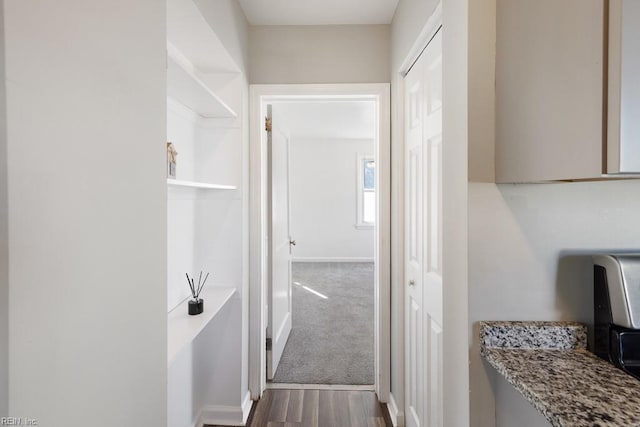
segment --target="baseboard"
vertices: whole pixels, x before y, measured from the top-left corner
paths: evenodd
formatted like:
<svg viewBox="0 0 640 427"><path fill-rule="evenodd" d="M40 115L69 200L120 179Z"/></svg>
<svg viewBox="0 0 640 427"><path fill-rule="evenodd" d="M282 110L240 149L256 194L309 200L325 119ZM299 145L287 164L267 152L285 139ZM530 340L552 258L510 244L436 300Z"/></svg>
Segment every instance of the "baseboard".
<svg viewBox="0 0 640 427"><path fill-rule="evenodd" d="M251 412L253 404L254 404L253 400L251 398L251 394L249 390L247 390L242 405L243 421L242 425L246 425L246 422Z"/></svg>
<svg viewBox="0 0 640 427"><path fill-rule="evenodd" d="M291 262L336 262L338 263L343 262L356 263L360 262L365 263L373 263L375 258L357 257L294 257Z"/></svg>
<svg viewBox="0 0 640 427"><path fill-rule="evenodd" d="M398 409L394 396L390 392L389 397L389 402L386 403L387 407L392 423L394 427L404 427L404 413Z"/></svg>
<svg viewBox="0 0 640 427"><path fill-rule="evenodd" d="M244 426L250 413L253 402L250 397L250 393L248 390L240 406L208 405L202 408L199 415L197 426L201 427L205 425L239 426Z"/></svg>
<svg viewBox="0 0 640 427"><path fill-rule="evenodd" d="M278 389L301 390L330 390L353 391L375 391L375 385L344 385L322 384L308 384L286 383L277 383L269 382L265 385L267 389Z"/></svg>

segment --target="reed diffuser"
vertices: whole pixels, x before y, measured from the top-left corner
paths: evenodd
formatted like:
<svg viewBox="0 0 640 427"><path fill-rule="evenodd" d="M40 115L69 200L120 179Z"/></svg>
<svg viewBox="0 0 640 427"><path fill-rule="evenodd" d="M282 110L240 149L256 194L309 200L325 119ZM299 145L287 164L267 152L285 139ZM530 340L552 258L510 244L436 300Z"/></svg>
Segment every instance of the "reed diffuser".
<svg viewBox="0 0 640 427"><path fill-rule="evenodd" d="M202 278L202 270L199 276L198 285L195 284L195 276L192 278L190 278L187 272L186 275L187 280L193 299L188 302L188 315L197 315L202 313L204 308L204 301L200 298L200 294L209 276L208 272L203 281Z"/></svg>

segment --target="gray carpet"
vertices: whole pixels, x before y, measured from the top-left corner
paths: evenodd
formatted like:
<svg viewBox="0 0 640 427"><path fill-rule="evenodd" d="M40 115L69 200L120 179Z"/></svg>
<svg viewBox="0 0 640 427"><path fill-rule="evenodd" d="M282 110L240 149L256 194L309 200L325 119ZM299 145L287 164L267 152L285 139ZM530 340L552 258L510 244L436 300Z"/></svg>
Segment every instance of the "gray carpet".
<svg viewBox="0 0 640 427"><path fill-rule="evenodd" d="M364 385L374 384L374 263L294 263L292 268L293 286L293 295L292 330L273 381L283 383ZM315 294L309 290L321 293L327 299Z"/></svg>

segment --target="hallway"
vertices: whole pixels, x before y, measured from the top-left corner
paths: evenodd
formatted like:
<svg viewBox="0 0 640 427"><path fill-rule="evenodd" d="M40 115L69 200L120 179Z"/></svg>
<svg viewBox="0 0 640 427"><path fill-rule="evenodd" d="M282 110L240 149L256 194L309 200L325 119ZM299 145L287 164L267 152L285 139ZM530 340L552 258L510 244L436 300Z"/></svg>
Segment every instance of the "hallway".
<svg viewBox="0 0 640 427"><path fill-rule="evenodd" d="M377 400L375 393L370 391L312 390L282 390L268 389L256 406L255 412L247 424L250 427L347 427L391 427L392 424L382 405Z"/></svg>
<svg viewBox="0 0 640 427"><path fill-rule="evenodd" d="M255 412L257 425L386 426L384 411L397 426L406 421L411 377L444 420L436 425L463 425L469 418L469 317L474 314L468 296L468 207L467 156L471 127L482 117L476 116L475 82L469 76L477 59L491 67L493 55L471 57L470 6L469 1L349 0L268 3L258 0L173 0L85 4L80 1L42 3L0 0L0 271L0 418L35 417L39 425L82 427L91 419L95 427L130 426L178 427L212 425L240 426ZM440 371L429 353L412 359L431 363L428 370L410 371L408 338L424 318L406 310L405 294L417 283L404 275L405 259L432 251L407 252L405 198L405 172L404 132L407 104L424 111L420 90L405 100L405 76L440 24L452 35L445 39L442 63L446 70L442 94L444 131L442 174L444 201L435 216L446 222L441 270L448 279L446 317L436 332L447 360ZM302 335L303 355L283 355L295 315L291 304L295 289L310 301L309 321L327 320L326 330ZM356 275L337 286L339 279L291 281L290 262L355 264ZM314 361L316 380L295 380L318 390L308 391L286 380L270 385L280 361L298 370ZM298 114L306 103L319 107L307 122L291 120L289 128L274 132L281 122L265 113L277 103ZM292 163L289 179L274 179L272 158L278 164ZM416 190L433 189L437 180L424 181L416 173ZM351 130L335 134L358 121L368 125L368 133ZM307 194L285 205L285 190ZM196 292L192 277L209 278ZM345 114L344 104L358 104L356 114ZM355 244L367 240L369 251L361 254ZM319 184L301 180L300 170ZM325 248L311 247L314 235ZM283 217L294 217L287 231Z"/></svg>

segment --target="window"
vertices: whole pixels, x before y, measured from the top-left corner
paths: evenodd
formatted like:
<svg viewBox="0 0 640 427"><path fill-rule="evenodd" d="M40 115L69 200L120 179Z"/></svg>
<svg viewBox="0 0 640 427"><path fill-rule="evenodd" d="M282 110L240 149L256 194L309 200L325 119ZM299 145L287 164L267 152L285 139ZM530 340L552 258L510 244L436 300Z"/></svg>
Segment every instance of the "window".
<svg viewBox="0 0 640 427"><path fill-rule="evenodd" d="M372 156L359 155L358 160L357 199L358 213L357 223L356 227L361 228L369 228L374 226L375 222L376 205L375 184L375 161Z"/></svg>

